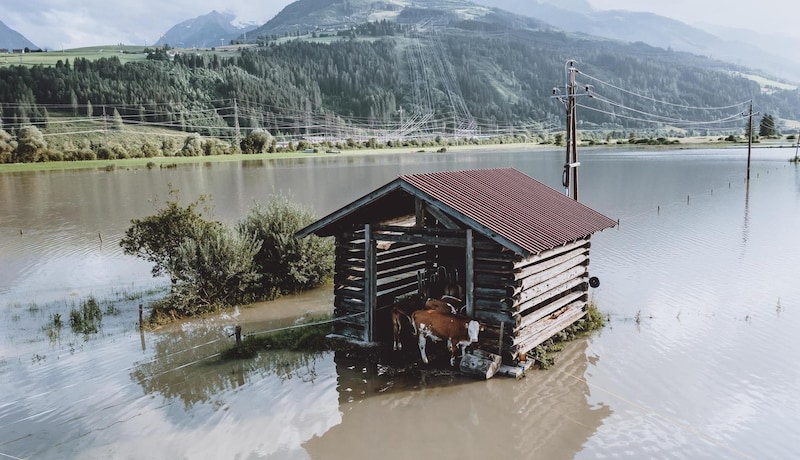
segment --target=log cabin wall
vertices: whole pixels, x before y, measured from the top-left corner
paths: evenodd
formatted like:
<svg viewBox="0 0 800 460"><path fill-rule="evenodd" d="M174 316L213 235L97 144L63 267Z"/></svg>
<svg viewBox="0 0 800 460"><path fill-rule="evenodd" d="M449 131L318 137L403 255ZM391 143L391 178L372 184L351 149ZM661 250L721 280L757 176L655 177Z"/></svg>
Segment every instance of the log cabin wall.
<svg viewBox="0 0 800 460"><path fill-rule="evenodd" d="M506 361L516 359L520 352L527 352L555 335L584 316L588 300L588 269L590 241L586 238L541 253L527 258L522 258L498 245L490 250L475 250L475 316L487 325L480 341L480 348L493 353L500 353Z"/></svg>
<svg viewBox="0 0 800 460"><path fill-rule="evenodd" d="M369 271L364 268L368 265L366 231L363 229L336 237L336 255L334 282L334 318L341 318L363 313L362 315L335 322L333 330L334 334L341 335L359 341L371 342L382 339L390 341L388 327L390 323L387 309L397 297L417 291L417 271L427 268L431 256L429 247L421 244L402 242L384 242L370 238L375 257L374 281L370 279ZM369 298L374 295L375 308L369 312ZM376 330L371 330L366 326L371 315L376 315L371 323Z"/></svg>

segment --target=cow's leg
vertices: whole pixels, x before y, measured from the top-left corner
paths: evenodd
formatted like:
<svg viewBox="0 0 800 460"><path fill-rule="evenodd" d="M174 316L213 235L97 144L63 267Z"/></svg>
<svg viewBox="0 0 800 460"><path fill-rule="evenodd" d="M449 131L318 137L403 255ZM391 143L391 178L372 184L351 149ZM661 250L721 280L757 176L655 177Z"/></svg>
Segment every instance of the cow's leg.
<svg viewBox="0 0 800 460"><path fill-rule="evenodd" d="M455 366L455 357L456 345L455 347L452 341L452 338L448 337L447 343L447 347L451 354L450 364L452 368L453 367Z"/></svg>
<svg viewBox="0 0 800 460"><path fill-rule="evenodd" d="M392 316L393 326L393 339L394 337L393 346L393 350L396 351L402 350L401 333L401 322L400 315L394 311Z"/></svg>
<svg viewBox="0 0 800 460"><path fill-rule="evenodd" d="M425 351L426 346L426 342L427 340L425 335L420 331L418 335L418 342L421 355L423 362L427 364L428 362L428 358Z"/></svg>

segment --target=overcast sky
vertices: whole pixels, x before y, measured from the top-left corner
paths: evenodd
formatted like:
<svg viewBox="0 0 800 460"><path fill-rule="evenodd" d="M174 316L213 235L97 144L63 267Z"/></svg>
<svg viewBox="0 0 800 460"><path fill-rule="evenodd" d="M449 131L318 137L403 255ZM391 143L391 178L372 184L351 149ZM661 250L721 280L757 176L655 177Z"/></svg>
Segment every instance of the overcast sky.
<svg viewBox="0 0 800 460"><path fill-rule="evenodd" d="M54 49L121 43L143 45L151 45L164 33L175 24L216 10L235 14L241 22L265 23L293 0L126 0L2 0L0 18L6 25L22 34L39 47ZM596 9L625 9L633 11L649 11L694 25L703 23L743 28L753 28L795 37L800 41L800 4L795 0L761 0L757 2L741 0L587 0Z"/></svg>

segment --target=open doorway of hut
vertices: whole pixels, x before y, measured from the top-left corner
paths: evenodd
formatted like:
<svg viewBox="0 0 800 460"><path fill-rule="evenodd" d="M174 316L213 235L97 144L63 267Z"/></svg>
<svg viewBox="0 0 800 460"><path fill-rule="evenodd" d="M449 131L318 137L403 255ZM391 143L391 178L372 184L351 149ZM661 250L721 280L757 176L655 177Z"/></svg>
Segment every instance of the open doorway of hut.
<svg viewBox="0 0 800 460"><path fill-rule="evenodd" d="M422 362L417 339L410 321L410 315L416 310L424 308L428 299L443 300L459 314L465 315L465 256L462 248L436 247L429 249L429 258L425 268L416 270L416 284L414 290L392 298L384 305L379 305L374 318L374 337L379 346L386 363L398 367L403 367ZM430 366L439 367L450 367L450 352L445 341L434 342L427 340L426 353L430 360Z"/></svg>

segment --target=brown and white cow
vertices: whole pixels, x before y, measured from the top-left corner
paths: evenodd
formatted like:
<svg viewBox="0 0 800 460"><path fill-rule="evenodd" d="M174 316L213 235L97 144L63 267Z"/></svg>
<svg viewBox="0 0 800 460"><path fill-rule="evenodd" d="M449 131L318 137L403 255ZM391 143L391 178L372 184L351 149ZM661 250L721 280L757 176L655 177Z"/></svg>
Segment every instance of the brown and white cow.
<svg viewBox="0 0 800 460"><path fill-rule="evenodd" d="M391 309L391 314L393 330L393 351L402 350L401 334L403 317L406 317L411 323L411 314L415 311L422 309L450 313L457 313L461 300L452 297L440 299L427 298L424 302L421 297L415 295L396 300Z"/></svg>
<svg viewBox="0 0 800 460"><path fill-rule="evenodd" d="M422 360L427 364L428 359L425 350L428 337L435 342L446 339L448 349L451 353L450 365L455 366L455 353L456 347L461 347L461 354L464 355L467 346L478 341L480 326L478 322L467 317L450 313L431 310L418 310L411 314L411 324L417 337Z"/></svg>

